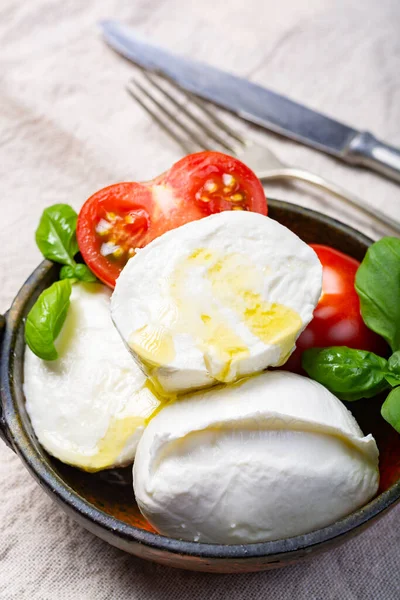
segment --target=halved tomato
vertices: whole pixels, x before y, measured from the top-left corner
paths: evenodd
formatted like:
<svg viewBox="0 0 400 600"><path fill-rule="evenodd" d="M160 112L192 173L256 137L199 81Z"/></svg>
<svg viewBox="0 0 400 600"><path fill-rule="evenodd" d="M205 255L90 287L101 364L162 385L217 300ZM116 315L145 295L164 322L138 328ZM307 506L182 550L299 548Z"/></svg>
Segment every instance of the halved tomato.
<svg viewBox="0 0 400 600"><path fill-rule="evenodd" d="M250 169L235 158L216 152L206 151L187 156L172 166L170 170L151 181L140 183L129 182L112 185L97 192L86 201L79 214L77 225L77 237L80 251L85 261L96 276L109 286L114 287L116 279L129 258L135 254L135 248L142 247L169 230L211 214L227 210L244 210L267 214L267 203L261 183Z"/></svg>
<svg viewBox="0 0 400 600"><path fill-rule="evenodd" d="M345 346L356 349L366 350L382 355L387 354L387 346L384 340L365 325L361 316L359 299L354 286L356 273L360 263L355 259L331 247L317 244L311 244L323 267L322 295L314 311L313 319L297 340L295 351L282 369L298 372L302 372L301 363L301 355L304 350L313 347Z"/></svg>
<svg viewBox="0 0 400 600"><path fill-rule="evenodd" d="M165 182L179 192L182 196L185 204L194 203L201 212L203 216L227 210L246 210L267 215L267 206L264 192L261 183L252 171L244 164L231 156L213 152L201 152L184 158L172 166L169 172L165 174Z"/></svg>

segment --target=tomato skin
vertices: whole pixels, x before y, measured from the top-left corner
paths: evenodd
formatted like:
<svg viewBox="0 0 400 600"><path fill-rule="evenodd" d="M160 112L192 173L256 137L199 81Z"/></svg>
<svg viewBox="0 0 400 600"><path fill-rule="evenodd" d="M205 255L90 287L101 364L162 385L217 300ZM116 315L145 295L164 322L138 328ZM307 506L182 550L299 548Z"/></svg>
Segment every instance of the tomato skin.
<svg viewBox="0 0 400 600"><path fill-rule="evenodd" d="M346 346L351 348L371 351L384 356L387 352L387 345L382 338L367 328L362 319L360 311L360 302L354 286L356 272L360 264L357 260L337 250L327 246L315 244L310 244L316 253L323 266L323 289L321 297L315 310L313 319L297 340L296 349L283 368L296 372L302 372L301 363L301 355L304 350L313 347Z"/></svg>
<svg viewBox="0 0 400 600"><path fill-rule="evenodd" d="M92 195L84 204L78 216L77 229L77 238L80 251L86 263L97 277L110 287L114 287L116 279L129 258L134 255L136 248L145 246L157 237L168 231L184 224L224 210L249 210L267 215L267 204L262 185L252 171L237 159L218 152L205 151L184 157L164 173L150 181L141 183L125 182L109 186Z"/></svg>
<svg viewBox="0 0 400 600"><path fill-rule="evenodd" d="M152 197L148 188L140 184L129 182L124 182L104 188L90 197L85 203L78 215L77 228L77 240L80 251L86 263L96 276L108 286L114 287L116 279L122 269L121 261L116 260L112 262L100 253L103 241L100 236L96 234L96 224L110 212L125 216L134 211L142 210L146 214L150 214L152 210ZM140 224L139 232L143 229L143 218ZM131 240L135 242L135 236L132 232ZM126 225L127 231L130 225Z"/></svg>

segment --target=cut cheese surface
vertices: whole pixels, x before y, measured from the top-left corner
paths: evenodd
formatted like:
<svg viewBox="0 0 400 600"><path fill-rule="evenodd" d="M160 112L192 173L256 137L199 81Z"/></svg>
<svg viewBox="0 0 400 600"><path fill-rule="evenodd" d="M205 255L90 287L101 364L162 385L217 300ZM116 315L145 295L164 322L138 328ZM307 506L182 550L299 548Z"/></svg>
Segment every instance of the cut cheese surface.
<svg viewBox="0 0 400 600"><path fill-rule="evenodd" d="M143 373L134 362L112 323L109 311L111 291L101 284L88 284L78 283L73 285L70 305L65 323L56 342L60 357L54 361L44 361L35 355L26 346L24 368L24 388L27 410L39 441L48 452L64 462L91 471L125 465L133 461L138 441L149 418L161 403L152 392Z"/></svg>
<svg viewBox="0 0 400 600"><path fill-rule="evenodd" d="M269 366L278 366L284 363L295 347L296 339L309 322L321 293L322 267L314 251L289 230L272 219L256 213L227 211L185 225L160 237L138 252L127 264L118 279L111 303L112 317L117 328L136 359L157 384L167 392L183 392L221 382L231 382L244 375L255 373Z"/></svg>

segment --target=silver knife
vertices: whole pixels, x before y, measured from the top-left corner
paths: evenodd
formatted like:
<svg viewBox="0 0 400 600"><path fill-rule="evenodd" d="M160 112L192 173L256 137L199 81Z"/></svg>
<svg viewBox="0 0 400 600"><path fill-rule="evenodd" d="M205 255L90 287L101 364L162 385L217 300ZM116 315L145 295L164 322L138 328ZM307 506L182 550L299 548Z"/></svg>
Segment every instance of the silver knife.
<svg viewBox="0 0 400 600"><path fill-rule="evenodd" d="M333 119L299 104L286 97L241 78L200 62L176 55L153 44L140 36L131 28L113 21L103 21L101 25L105 41L121 55L145 69L153 71L168 77L185 90L227 109L244 119L289 138L330 154L348 163L368 167L400 182L400 150L376 139L370 132L358 131Z"/></svg>

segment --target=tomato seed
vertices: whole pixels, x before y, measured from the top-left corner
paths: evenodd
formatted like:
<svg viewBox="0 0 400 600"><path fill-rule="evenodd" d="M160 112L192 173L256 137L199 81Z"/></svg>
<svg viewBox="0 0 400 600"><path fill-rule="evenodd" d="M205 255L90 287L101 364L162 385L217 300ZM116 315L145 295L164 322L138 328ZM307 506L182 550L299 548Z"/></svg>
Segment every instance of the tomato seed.
<svg viewBox="0 0 400 600"><path fill-rule="evenodd" d="M222 180L224 185L228 187L228 192L230 187L231 189L236 183L236 181L234 177L230 174L226 174L225 172L222 176Z"/></svg>
<svg viewBox="0 0 400 600"><path fill-rule="evenodd" d="M237 193L230 196L230 200L234 202L239 202L243 201L243 194L239 193Z"/></svg>
<svg viewBox="0 0 400 600"><path fill-rule="evenodd" d="M111 212L107 212L106 215L107 219L112 222L114 222L116 220L117 216L115 213Z"/></svg>
<svg viewBox="0 0 400 600"><path fill-rule="evenodd" d="M207 192L211 193L215 192L218 188L218 186L216 182L212 180L208 180L204 185L204 190Z"/></svg>
<svg viewBox="0 0 400 600"><path fill-rule="evenodd" d="M109 232L111 227L111 223L110 223L104 219L100 219L95 228L96 233L101 236L105 235Z"/></svg>

